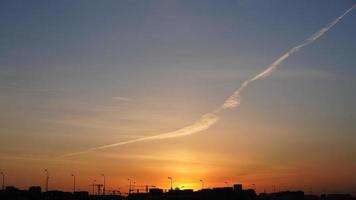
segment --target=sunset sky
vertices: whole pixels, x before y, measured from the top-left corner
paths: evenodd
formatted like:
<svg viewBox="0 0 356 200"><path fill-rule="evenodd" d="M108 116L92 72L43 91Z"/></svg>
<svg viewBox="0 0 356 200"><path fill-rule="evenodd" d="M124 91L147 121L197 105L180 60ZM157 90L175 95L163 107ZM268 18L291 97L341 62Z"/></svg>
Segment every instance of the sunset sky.
<svg viewBox="0 0 356 200"><path fill-rule="evenodd" d="M191 125L204 114L220 106L243 82L259 73L288 50L299 44L350 8L356 2L351 0L268 0L196 0L155 0L149 1L131 0L93 1L89 0L35 1L3 0L0 4L0 170L6 174L6 184L26 188L33 185L44 186L45 176L44 169L48 169L50 177L49 188L71 191L73 174L77 175L77 190L91 190L90 184L95 180L102 182L101 173L106 174L107 190L128 191L128 177L139 185L154 185L166 189L170 187L168 176L173 177L173 187L201 189L200 179L204 179L205 187L215 187L241 183L246 187L256 186L258 192L272 192L274 187L283 190L303 189L306 193L345 192L356 194L356 29L356 9L348 14L334 27L314 43L288 58L270 76L251 84L244 91L240 107L220 112L218 122L206 130L188 136L139 142L66 157L61 156L105 145L166 133Z"/></svg>

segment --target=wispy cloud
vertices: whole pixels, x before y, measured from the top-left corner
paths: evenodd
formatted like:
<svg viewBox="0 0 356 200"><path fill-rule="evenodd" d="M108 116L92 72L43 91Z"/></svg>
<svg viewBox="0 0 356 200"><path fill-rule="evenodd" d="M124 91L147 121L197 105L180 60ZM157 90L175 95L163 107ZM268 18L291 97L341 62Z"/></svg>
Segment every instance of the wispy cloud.
<svg viewBox="0 0 356 200"><path fill-rule="evenodd" d="M191 125L182 128L177 130L152 136L135 139L116 143L97 147L93 148L83 151L71 153L62 156L71 156L114 147L119 146L140 142L147 141L163 139L185 136L197 133L209 129L213 125L219 120L219 116L222 111L235 108L240 105L241 98L241 94L249 84L256 81L267 77L271 75L275 69L283 63L287 59L292 55L298 52L303 48L311 44L323 35L338 23L341 19L355 8L356 4L355 3L352 7L321 29L308 38L302 43L292 48L288 51L278 58L272 63L264 70L251 78L244 81L238 89L217 108L211 112L207 113L203 115L195 122Z"/></svg>
<svg viewBox="0 0 356 200"><path fill-rule="evenodd" d="M117 101L127 102L131 102L134 101L133 99L125 97L120 96L116 96L112 98Z"/></svg>

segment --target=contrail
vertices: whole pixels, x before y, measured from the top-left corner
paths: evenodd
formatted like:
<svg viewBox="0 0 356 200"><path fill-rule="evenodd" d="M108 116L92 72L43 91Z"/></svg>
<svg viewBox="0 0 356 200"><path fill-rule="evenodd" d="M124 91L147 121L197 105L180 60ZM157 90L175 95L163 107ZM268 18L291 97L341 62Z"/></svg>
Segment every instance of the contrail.
<svg viewBox="0 0 356 200"><path fill-rule="evenodd" d="M97 147L93 148L83 151L62 155L62 157L74 156L75 155L87 153L94 151L135 143L139 142L171 138L179 137L194 134L200 132L209 128L216 123L219 119L219 113L224 110L234 108L240 105L241 98L241 94L248 85L253 82L264 78L270 76L277 67L290 56L296 53L302 49L302 48L311 44L326 33L338 23L341 19L355 8L356 8L356 3L354 5L338 17L321 29L312 35L308 38L302 43L292 48L280 57L277 59L264 70L258 74L251 78L244 81L241 85L230 97L225 100L223 104L216 109L211 112L207 113L203 115L196 121L193 124L177 130L152 136L145 137L121 142L111 144Z"/></svg>

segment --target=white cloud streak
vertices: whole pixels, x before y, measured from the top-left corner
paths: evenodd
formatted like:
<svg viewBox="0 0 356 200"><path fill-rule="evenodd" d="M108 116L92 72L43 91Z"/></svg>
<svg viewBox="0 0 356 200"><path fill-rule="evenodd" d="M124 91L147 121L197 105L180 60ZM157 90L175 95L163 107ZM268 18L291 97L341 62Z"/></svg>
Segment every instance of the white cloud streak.
<svg viewBox="0 0 356 200"><path fill-rule="evenodd" d="M133 99L125 97L120 96L116 96L112 98L115 100L125 102L132 102L133 100Z"/></svg>
<svg viewBox="0 0 356 200"><path fill-rule="evenodd" d="M189 135L197 133L209 129L213 125L219 120L219 115L223 110L237 108L240 104L241 98L241 94L246 87L251 83L256 81L267 77L271 75L276 68L283 62L291 56L299 51L303 48L311 44L326 33L338 23L341 19L355 8L356 8L356 3L353 6L331 22L308 38L302 43L292 48L280 57L277 59L264 70L250 79L245 80L242 84L230 97L225 100L223 104L216 109L211 112L207 113L203 115L196 121L191 125L182 128L177 130L152 136L145 137L121 142L111 144L97 147L93 148L83 151L71 153L63 155L63 157L73 156L75 155L87 153L94 151L125 145L139 142L172 138L180 137Z"/></svg>

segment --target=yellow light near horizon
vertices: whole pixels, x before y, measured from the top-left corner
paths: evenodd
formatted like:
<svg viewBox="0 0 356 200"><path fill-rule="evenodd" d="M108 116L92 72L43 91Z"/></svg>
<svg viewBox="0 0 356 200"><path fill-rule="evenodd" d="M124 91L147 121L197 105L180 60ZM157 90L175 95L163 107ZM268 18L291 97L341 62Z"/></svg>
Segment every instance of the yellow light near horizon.
<svg viewBox="0 0 356 200"><path fill-rule="evenodd" d="M191 189L196 190L200 190L201 188L201 187L198 183L186 182L181 182L183 183L178 182L174 188L179 188L180 190Z"/></svg>

